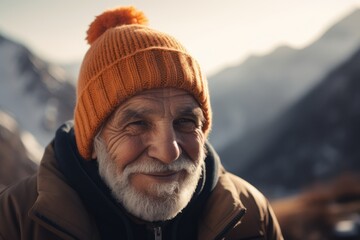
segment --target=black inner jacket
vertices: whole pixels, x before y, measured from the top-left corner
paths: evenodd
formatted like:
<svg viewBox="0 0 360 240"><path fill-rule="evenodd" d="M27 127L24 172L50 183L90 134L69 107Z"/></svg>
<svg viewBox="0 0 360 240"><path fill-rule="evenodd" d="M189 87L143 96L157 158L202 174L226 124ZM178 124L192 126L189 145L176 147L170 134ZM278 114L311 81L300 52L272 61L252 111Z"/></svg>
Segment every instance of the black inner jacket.
<svg viewBox="0 0 360 240"><path fill-rule="evenodd" d="M209 144L206 145L207 149L207 155L202 175L192 199L183 211L177 215L174 219L160 222L151 222L133 221L134 217L130 217L130 215L115 199L112 195L110 190L102 180L98 172L98 165L96 160L87 161L82 158L77 150L72 122L67 122L57 130L54 145L56 159L60 169L68 181L70 186L76 190L89 212L94 216L102 239L154 239L154 227L161 227L163 239L196 239L197 235L197 222L206 200L218 181L217 170L219 166L219 159L215 152Z"/></svg>

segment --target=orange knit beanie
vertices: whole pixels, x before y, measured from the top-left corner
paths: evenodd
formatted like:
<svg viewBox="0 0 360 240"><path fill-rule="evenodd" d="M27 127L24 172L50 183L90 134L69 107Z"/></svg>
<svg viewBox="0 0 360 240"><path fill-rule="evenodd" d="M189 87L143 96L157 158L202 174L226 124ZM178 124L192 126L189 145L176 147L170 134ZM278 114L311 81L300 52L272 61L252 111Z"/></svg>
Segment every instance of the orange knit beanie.
<svg viewBox="0 0 360 240"><path fill-rule="evenodd" d="M80 71L77 87L77 97L74 118L74 128L77 147L82 157L90 160L93 148L93 139L102 125L115 109L126 100L138 93L149 89L164 88L175 88L182 89L191 93L201 106L206 120L203 126L203 131L207 137L211 124L211 112L207 82L197 62L175 38L166 34L150 28L145 25L147 21L143 13L132 7L122 7L107 11L97 17L89 27L87 39L90 47L83 60Z"/></svg>

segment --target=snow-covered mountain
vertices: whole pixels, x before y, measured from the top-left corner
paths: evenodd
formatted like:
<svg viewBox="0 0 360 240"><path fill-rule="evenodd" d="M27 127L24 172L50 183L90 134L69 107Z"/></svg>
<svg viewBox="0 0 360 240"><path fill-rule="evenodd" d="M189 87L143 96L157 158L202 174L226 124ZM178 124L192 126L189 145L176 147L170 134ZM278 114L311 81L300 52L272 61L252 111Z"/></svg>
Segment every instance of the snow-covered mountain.
<svg viewBox="0 0 360 240"><path fill-rule="evenodd" d="M79 74L81 63L81 61L75 61L68 63L59 65L66 71L66 72L69 76L72 81L73 84L76 85L77 79Z"/></svg>
<svg viewBox="0 0 360 240"><path fill-rule="evenodd" d="M28 49L22 45L9 39L0 34L0 109L11 113L19 124L20 128L28 131L35 136L42 146L45 146L52 138L57 127L63 122L72 118L75 101L75 88L71 82L73 82L63 69L52 64L47 63L36 56Z"/></svg>
<svg viewBox="0 0 360 240"><path fill-rule="evenodd" d="M209 78L209 84L212 101L214 119L213 130L210 136L210 140L218 150L222 150L235 139L245 135L250 131L270 121L310 89L332 69L344 61L354 53L360 45L360 33L359 29L360 17L360 9L352 12L346 17L331 27L318 39L303 49L296 49L286 46L282 46L265 56L254 56L250 57L240 65L230 67Z"/></svg>

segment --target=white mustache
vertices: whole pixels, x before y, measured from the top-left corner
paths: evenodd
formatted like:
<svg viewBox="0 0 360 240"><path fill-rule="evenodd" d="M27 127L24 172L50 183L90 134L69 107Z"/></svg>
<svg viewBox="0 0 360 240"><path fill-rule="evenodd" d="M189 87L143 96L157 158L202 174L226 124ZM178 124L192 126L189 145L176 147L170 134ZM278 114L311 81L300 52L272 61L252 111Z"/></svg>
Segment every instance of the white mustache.
<svg viewBox="0 0 360 240"><path fill-rule="evenodd" d="M169 164L164 164L157 160L153 159L147 159L140 162L135 162L131 164L130 164L124 169L123 174L128 175L135 173L144 173L148 174L153 173L170 172L174 172L185 171L190 174L195 172L196 170L196 166L198 166L194 163L188 158L184 156L180 156L180 158L173 162Z"/></svg>

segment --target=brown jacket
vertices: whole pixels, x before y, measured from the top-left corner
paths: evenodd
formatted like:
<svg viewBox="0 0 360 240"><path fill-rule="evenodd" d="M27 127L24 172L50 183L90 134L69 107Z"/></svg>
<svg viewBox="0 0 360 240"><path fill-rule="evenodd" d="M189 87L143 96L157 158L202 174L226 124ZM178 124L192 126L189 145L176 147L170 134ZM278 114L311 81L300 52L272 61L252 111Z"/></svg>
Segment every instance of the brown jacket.
<svg viewBox="0 0 360 240"><path fill-rule="evenodd" d="M37 175L27 179L5 190L0 196L0 240L29 239L100 239L94 218L87 211L77 193L68 185L66 180L58 169L54 156L53 148L49 146L46 150ZM204 240L219 239L283 239L280 230L278 223L266 199L254 188L243 180L221 169L218 182L206 204L204 214L200 217L198 239Z"/></svg>

